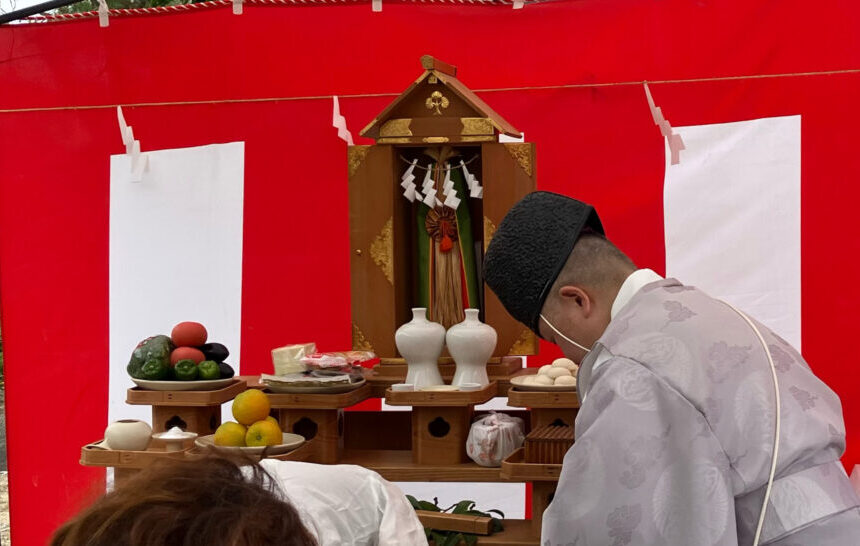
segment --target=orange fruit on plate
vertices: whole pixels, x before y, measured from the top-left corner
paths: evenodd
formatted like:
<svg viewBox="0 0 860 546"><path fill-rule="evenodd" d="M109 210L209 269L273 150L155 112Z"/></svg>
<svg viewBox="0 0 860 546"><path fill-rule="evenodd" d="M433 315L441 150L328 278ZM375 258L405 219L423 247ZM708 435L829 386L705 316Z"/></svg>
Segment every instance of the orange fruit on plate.
<svg viewBox="0 0 860 546"><path fill-rule="evenodd" d="M219 426L214 435L214 445L221 446L244 447L247 430L245 426L235 422L226 422Z"/></svg>
<svg viewBox="0 0 860 546"><path fill-rule="evenodd" d="M270 421L280 428L280 424L278 420L270 415L264 420L269 421Z"/></svg>
<svg viewBox="0 0 860 546"><path fill-rule="evenodd" d="M281 444L283 439L282 433L278 425L267 419L254 423L249 427L245 438L245 442L248 447L252 447L269 446Z"/></svg>
<svg viewBox="0 0 860 546"><path fill-rule="evenodd" d="M232 411L234 418L240 423L244 425L251 425L264 420L269 416L270 408L270 403L267 395L261 391L256 389L249 389L236 396L233 402Z"/></svg>

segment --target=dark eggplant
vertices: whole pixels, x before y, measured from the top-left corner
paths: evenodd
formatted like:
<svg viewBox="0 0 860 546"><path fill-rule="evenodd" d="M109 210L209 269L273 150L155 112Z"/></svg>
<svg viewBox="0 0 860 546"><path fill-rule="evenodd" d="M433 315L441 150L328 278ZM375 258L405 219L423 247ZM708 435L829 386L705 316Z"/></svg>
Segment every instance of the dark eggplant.
<svg viewBox="0 0 860 546"><path fill-rule="evenodd" d="M228 364L224 362L220 362L218 363L221 374L222 379L226 378L230 378L234 377L235 373L232 367Z"/></svg>
<svg viewBox="0 0 860 546"><path fill-rule="evenodd" d="M198 347L197 348L202 351L207 360L211 360L220 363L225 361L230 356L227 347L219 343L208 343Z"/></svg>

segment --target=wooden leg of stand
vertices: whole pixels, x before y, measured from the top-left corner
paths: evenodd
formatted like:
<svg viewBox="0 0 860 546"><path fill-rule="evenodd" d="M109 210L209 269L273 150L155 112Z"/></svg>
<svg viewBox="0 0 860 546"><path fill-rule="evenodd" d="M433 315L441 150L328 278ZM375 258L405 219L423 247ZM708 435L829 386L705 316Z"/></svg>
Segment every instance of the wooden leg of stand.
<svg viewBox="0 0 860 546"><path fill-rule="evenodd" d="M532 524L539 534L541 529L543 514L551 501L556 489L557 482L543 481L533 482L532 497Z"/></svg>
<svg viewBox="0 0 860 546"><path fill-rule="evenodd" d="M189 407L167 406L152 406L153 420L152 424L153 432L163 432L177 425L184 430L197 433L202 436L214 433L221 423L221 404L212 406Z"/></svg>
<svg viewBox="0 0 860 546"><path fill-rule="evenodd" d="M343 448L343 410L333 409L322 410L282 408L279 412L279 421L283 431L301 435L307 440L314 439L316 447L317 455L314 462L329 464L337 464L340 460Z"/></svg>
<svg viewBox="0 0 860 546"><path fill-rule="evenodd" d="M469 431L471 417L473 413L473 406L463 407L412 407L412 448L413 462L420 464L460 464L468 461L466 450L466 442Z"/></svg>

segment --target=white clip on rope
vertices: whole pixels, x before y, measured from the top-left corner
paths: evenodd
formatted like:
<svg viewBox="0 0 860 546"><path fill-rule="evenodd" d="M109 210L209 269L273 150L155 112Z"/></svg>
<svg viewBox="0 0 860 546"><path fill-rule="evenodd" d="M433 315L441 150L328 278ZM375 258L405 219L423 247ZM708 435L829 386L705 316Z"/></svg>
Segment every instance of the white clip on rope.
<svg viewBox="0 0 860 546"><path fill-rule="evenodd" d="M99 26L103 28L109 26L109 12L106 0L98 0L98 12Z"/></svg>

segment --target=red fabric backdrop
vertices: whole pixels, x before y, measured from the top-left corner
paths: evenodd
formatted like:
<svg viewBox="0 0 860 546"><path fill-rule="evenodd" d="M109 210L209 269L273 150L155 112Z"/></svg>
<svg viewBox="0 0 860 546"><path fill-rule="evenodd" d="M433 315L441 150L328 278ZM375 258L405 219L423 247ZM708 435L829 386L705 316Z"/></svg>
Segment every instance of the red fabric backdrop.
<svg viewBox="0 0 860 546"><path fill-rule="evenodd" d="M418 57L427 52L459 66L461 79L473 89L771 74L860 68L860 5L852 1L672 0L581 1L527 6L524 10L496 7L385 4L382 14L371 13L370 5L274 8L248 6L238 18L227 8L182 15L115 18L102 30L95 21L0 28L0 109L400 92L420 73ZM7 417L13 538L17 544L42 544L56 525L103 487L103 472L78 466L80 446L101 436L107 416L109 155L123 152L113 108L0 113L0 287L6 368ZM344 348L350 341L345 145L332 130L330 98L258 103L125 107L125 115L146 150L244 140L246 153L241 372L264 372L270 365L269 350L288 334L296 340L315 339L323 349ZM841 395L850 434L845 464L860 463L860 385L852 369L855 310L860 303L856 217L860 163L854 133L860 124L860 75L856 74L651 85L655 99L673 125L718 123L770 116L802 114L802 214L803 352L815 371ZM663 272L663 143L650 115L641 86L487 91L480 95L538 145L538 186L572 195L597 205L610 236L639 264ZM355 135L390 98L342 98L342 109ZM297 312L281 313L285 301ZM538 363L556 354L546 349Z"/></svg>

